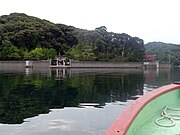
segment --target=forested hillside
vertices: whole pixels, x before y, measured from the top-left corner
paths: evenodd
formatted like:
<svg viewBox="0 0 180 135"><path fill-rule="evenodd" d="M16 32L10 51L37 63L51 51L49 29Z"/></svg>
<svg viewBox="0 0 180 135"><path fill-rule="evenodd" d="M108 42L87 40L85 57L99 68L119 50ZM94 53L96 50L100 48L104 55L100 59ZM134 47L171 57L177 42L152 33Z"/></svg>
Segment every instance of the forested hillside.
<svg viewBox="0 0 180 135"><path fill-rule="evenodd" d="M77 44L77 40L75 36L73 36L71 31L73 30L72 28L64 25L56 25L46 20L42 20L34 17L28 16L24 14L13 13L13 14L2 16L0 18L0 59L3 60L12 60L33 59L46 59L52 55L54 56L54 53L61 52L61 53L65 52L69 49L75 44ZM50 56L47 55L49 54Z"/></svg>
<svg viewBox="0 0 180 135"><path fill-rule="evenodd" d="M124 33L120 34L111 32L107 32L107 28L104 26L99 27L92 31L80 29L74 27L61 24L55 24L46 20L42 20L38 18L18 13L13 13L9 15L0 16L0 60L24 60L31 59L36 60L53 58L60 53L62 55L76 60L105 61L143 61L145 53L145 49L144 45L143 40L137 37L132 37Z"/></svg>
<svg viewBox="0 0 180 135"><path fill-rule="evenodd" d="M132 37L124 33L122 34L115 33L111 32L107 32L107 28L105 26L101 26L92 31L83 30L77 29L75 30L75 34L78 40L78 44L77 45L72 47L66 54L66 56L67 56L74 59L84 60L88 60L111 61L143 61L143 60L145 53L145 49L144 45L143 40L137 37Z"/></svg>
<svg viewBox="0 0 180 135"><path fill-rule="evenodd" d="M171 64L176 65L180 65L180 45L170 44L165 43L161 42L152 42L145 44L146 52L146 54L152 54L150 55L155 54L156 56L156 60L160 62L171 62Z"/></svg>

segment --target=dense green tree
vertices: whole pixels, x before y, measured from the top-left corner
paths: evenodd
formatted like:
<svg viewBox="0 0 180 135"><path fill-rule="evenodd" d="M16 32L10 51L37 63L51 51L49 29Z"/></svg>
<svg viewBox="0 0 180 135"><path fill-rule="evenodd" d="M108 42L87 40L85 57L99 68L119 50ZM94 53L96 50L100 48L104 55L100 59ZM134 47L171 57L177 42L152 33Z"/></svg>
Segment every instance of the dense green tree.
<svg viewBox="0 0 180 135"><path fill-rule="evenodd" d="M45 59L46 57L44 53L42 52L44 52L42 48L35 48L35 49L31 51L32 58L34 58L36 60Z"/></svg>
<svg viewBox="0 0 180 135"><path fill-rule="evenodd" d="M145 50L144 43L142 39L136 37L132 37L124 33L120 34L111 32L107 32L107 28L105 26L101 26L92 31L83 30L79 29L76 29L75 34L78 40L78 45L69 50L66 54L66 56L69 56L74 59L81 60L84 58L86 58L82 60L88 60L109 61L134 61L138 62L143 61L143 60L145 56ZM86 55L87 57L88 53L92 54L94 55L89 55L90 57L92 56L92 58L86 57L81 56L80 54L83 53L86 47L91 48L91 51L86 51Z"/></svg>
<svg viewBox="0 0 180 135"><path fill-rule="evenodd" d="M107 34L107 28L105 26L102 26L98 27L94 30L103 35Z"/></svg>
<svg viewBox="0 0 180 135"><path fill-rule="evenodd" d="M11 60L18 60L22 59L23 55L20 49L19 49L13 45L7 40L4 40L2 43L1 47L0 45L0 51L1 49L0 53L0 57L4 59Z"/></svg>
<svg viewBox="0 0 180 135"><path fill-rule="evenodd" d="M57 52L61 52L61 54L63 54L74 45L77 44L77 40L75 36L73 34L73 27L63 25L59 24L57 25L46 20L41 20L41 19L23 14L15 13L13 13L9 15L0 16L0 46L4 45L3 42L7 42L7 41L19 49L24 50L24 53L26 57L25 59L31 55L27 54L38 47L39 48L48 48L46 49L54 48ZM33 55L38 57L34 58L35 59L44 59L44 55L43 57L37 55ZM7 60L10 58L8 57L0 57L0 60Z"/></svg>
<svg viewBox="0 0 180 135"><path fill-rule="evenodd" d="M52 48L48 50L47 53L47 58L49 59L53 59L51 60L55 59L57 53L55 49Z"/></svg>
<svg viewBox="0 0 180 135"><path fill-rule="evenodd" d="M120 34L111 32L108 32L106 26L101 26L92 31L79 29L72 26L68 26L63 24L55 24L46 20L42 20L38 18L26 15L26 14L13 13L9 15L0 16L0 60L24 60L28 59L39 60L53 58L55 58L55 52L64 56L64 55L70 58L78 60L105 61L143 61L145 50L143 40L136 37L132 37L124 33Z"/></svg>

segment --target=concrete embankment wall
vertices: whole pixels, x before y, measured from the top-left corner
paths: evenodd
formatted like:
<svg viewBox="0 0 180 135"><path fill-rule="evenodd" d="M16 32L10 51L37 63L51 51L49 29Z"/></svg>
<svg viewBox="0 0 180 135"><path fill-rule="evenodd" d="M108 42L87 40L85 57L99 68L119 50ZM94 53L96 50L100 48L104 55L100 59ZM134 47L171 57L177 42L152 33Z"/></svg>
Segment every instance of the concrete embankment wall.
<svg viewBox="0 0 180 135"><path fill-rule="evenodd" d="M141 62L109 62L91 61L72 61L70 66L66 66L72 68L143 68L144 66L145 65ZM27 66L27 61L0 61L0 70L4 69L8 70L9 69L13 69L26 68ZM45 68L50 68L50 61L48 60L43 60L41 61L29 61L29 67L32 68L36 69ZM159 63L158 68L171 68L171 65L168 63ZM147 68L157 68L157 65L155 64L149 64L148 63Z"/></svg>
<svg viewBox="0 0 180 135"><path fill-rule="evenodd" d="M140 63L136 62L126 62L122 63L114 62L101 62L97 61L99 62L93 61L72 61L70 66L68 67L77 68L143 68L143 63L139 62ZM25 68L27 65L26 61L0 61L0 69L7 68L17 68L15 69L21 68ZM29 66L33 68L50 68L50 61L46 60L42 61L29 61Z"/></svg>
<svg viewBox="0 0 180 135"><path fill-rule="evenodd" d="M23 68L27 67L27 62L25 61L0 61L0 69L14 69ZM34 68L49 68L50 66L50 61L46 60L42 61L30 61L28 62L28 66Z"/></svg>
<svg viewBox="0 0 180 135"><path fill-rule="evenodd" d="M33 68L50 68L50 61L48 60L44 60L42 61L33 61L33 62L32 65L33 63Z"/></svg>
<svg viewBox="0 0 180 135"><path fill-rule="evenodd" d="M26 66L25 63L26 65L25 61L0 61L0 69L9 69L14 68L15 69L22 68Z"/></svg>
<svg viewBox="0 0 180 135"><path fill-rule="evenodd" d="M163 69L167 69L171 68L171 64L169 63L162 63L156 62L152 63L148 62L144 62L144 68L147 69L158 69L156 68Z"/></svg>
<svg viewBox="0 0 180 135"><path fill-rule="evenodd" d="M143 63L141 62L122 62L124 63L118 62L108 62L92 61L73 61L72 60L71 65L70 67L75 68L143 68Z"/></svg>
<svg viewBox="0 0 180 135"><path fill-rule="evenodd" d="M28 64L30 65L27 69L27 62L25 61L0 61L0 72L9 73L24 73L28 75L29 74L36 73L49 74L50 70L50 62L48 61L29 61Z"/></svg>
<svg viewBox="0 0 180 135"><path fill-rule="evenodd" d="M171 64L169 63L159 63L159 68L171 68Z"/></svg>

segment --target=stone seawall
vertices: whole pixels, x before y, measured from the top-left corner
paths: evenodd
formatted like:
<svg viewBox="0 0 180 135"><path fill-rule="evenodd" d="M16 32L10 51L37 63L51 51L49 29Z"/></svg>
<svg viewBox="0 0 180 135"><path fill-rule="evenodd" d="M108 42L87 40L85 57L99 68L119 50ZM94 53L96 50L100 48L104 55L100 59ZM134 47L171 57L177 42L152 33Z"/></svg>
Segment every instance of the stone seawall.
<svg viewBox="0 0 180 135"><path fill-rule="evenodd" d="M25 61L0 61L0 69L13 69L24 68L26 65Z"/></svg>
<svg viewBox="0 0 180 135"><path fill-rule="evenodd" d="M30 62L24 61L0 61L0 69L13 69L26 68L27 66L31 68L50 68L50 61L46 60L42 61L28 61Z"/></svg>
<svg viewBox="0 0 180 135"><path fill-rule="evenodd" d="M171 68L171 64L169 63L159 63L159 68L162 68L160 69L165 68Z"/></svg>
<svg viewBox="0 0 180 135"><path fill-rule="evenodd" d="M72 60L71 65L67 66L60 66L59 68L63 67L74 68L143 68L143 63L141 62L126 62L122 63L114 62L103 62L97 61L99 62L93 61L73 61ZM15 69L24 68L28 67L36 69L37 68L50 68L50 61L46 60L42 61L28 61L30 62L24 61L0 61L0 69Z"/></svg>
<svg viewBox="0 0 180 135"><path fill-rule="evenodd" d="M98 62L94 61L73 61L72 60L71 65L70 67L75 68L143 68L143 63L141 62L121 62L123 63L119 62L104 62L96 61Z"/></svg>
<svg viewBox="0 0 180 135"><path fill-rule="evenodd" d="M33 61L33 62L32 65L33 63L33 68L50 68L50 61L48 60L43 60L41 61Z"/></svg>
<svg viewBox="0 0 180 135"><path fill-rule="evenodd" d="M144 62L144 68L147 69L158 69L156 68L160 69L164 69L163 68L165 69L168 68L166 69L171 68L171 64L169 63L164 63L154 62L152 63L148 62Z"/></svg>

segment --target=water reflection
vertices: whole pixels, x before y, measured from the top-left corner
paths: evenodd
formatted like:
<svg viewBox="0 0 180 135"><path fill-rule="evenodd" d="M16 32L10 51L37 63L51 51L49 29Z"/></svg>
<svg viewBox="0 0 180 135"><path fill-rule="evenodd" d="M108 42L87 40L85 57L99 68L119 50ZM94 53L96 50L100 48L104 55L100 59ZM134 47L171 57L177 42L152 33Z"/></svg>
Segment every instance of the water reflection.
<svg viewBox="0 0 180 135"><path fill-rule="evenodd" d="M155 88L165 85L172 83L176 81L180 81L180 68L174 68L170 69L160 69L160 70L158 69L144 70L145 84L146 89L149 89L150 91L154 89Z"/></svg>
<svg viewBox="0 0 180 135"><path fill-rule="evenodd" d="M154 88L180 80L180 68L174 69L149 70L129 69L93 69L87 69L89 68L81 69L82 68L76 69L32 69L25 68L27 69L22 69L0 70L0 123L7 124L18 124L22 123L28 120L25 118L29 118L41 114L45 114L49 112L53 109L59 109L67 107L74 107L79 109L84 108L104 108L109 103L114 103L119 105L123 105L127 100L133 100L140 97L136 95L142 95L144 92L153 90Z"/></svg>
<svg viewBox="0 0 180 135"><path fill-rule="evenodd" d="M103 107L107 103L118 101L125 102L130 99L134 99L136 95L143 95L144 80L143 71L138 69L131 70L119 69L56 69L40 70L26 69L17 73L17 70L0 71L0 123L9 124L19 124L24 122L24 119L31 117L36 116L40 114L47 113L52 109L68 107L82 107L91 106L99 108Z"/></svg>

